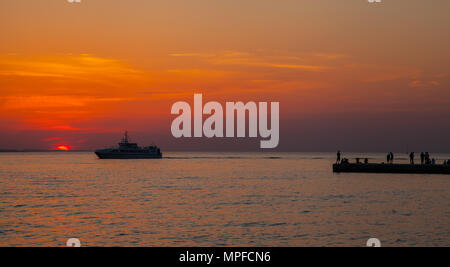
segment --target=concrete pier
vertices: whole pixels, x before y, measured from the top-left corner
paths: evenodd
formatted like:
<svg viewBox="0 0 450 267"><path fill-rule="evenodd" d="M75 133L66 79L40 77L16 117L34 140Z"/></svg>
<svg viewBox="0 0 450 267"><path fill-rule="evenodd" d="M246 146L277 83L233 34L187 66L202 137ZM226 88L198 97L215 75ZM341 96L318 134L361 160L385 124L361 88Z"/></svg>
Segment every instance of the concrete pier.
<svg viewBox="0 0 450 267"><path fill-rule="evenodd" d="M450 174L450 165L433 165L429 164L425 165L415 164L417 165L409 164L367 164L345 163L343 164L333 164L333 172L338 173L392 173L415 174Z"/></svg>

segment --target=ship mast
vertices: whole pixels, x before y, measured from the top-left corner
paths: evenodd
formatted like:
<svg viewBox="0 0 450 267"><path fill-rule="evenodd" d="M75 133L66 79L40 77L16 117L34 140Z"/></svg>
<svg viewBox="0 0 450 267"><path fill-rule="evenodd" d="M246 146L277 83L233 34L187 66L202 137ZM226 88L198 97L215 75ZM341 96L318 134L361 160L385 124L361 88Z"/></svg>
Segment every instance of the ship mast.
<svg viewBox="0 0 450 267"><path fill-rule="evenodd" d="M128 131L125 131L125 132L122 142L126 144L129 142L128 139Z"/></svg>

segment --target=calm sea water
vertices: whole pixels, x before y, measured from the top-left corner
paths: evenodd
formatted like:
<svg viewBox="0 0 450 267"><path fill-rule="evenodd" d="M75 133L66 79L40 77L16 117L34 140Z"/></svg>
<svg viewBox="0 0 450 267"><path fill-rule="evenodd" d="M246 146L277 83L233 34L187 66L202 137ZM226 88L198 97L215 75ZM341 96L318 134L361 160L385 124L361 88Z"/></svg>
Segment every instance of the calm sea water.
<svg viewBox="0 0 450 267"><path fill-rule="evenodd" d="M336 159L333 153L288 153L272 154L250 153L166 153L167 158L160 160L98 160L93 153L0 153L0 246L64 246L68 238L79 238L84 246L364 246L368 238L379 238L384 246L450 246L450 176L440 175L332 174L331 163ZM368 154L371 162L384 160L384 154ZM403 161L407 161L407 155L396 155ZM438 159L450 158L450 155L437 155ZM345 155L352 158L358 155Z"/></svg>

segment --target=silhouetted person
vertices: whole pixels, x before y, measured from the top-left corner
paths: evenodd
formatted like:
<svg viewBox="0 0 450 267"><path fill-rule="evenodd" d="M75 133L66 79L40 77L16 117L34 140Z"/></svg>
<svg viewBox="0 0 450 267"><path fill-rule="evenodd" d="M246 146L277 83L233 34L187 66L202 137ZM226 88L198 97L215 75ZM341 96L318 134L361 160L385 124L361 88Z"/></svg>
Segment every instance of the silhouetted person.
<svg viewBox="0 0 450 267"><path fill-rule="evenodd" d="M416 153L412 152L410 154L410 164L414 165L415 154Z"/></svg>
<svg viewBox="0 0 450 267"><path fill-rule="evenodd" d="M390 153L390 158L392 165L394 162L394 155L391 151Z"/></svg>
<svg viewBox="0 0 450 267"><path fill-rule="evenodd" d="M337 154L337 159L336 163L339 163L337 164L341 163L341 151L338 151Z"/></svg>
<svg viewBox="0 0 450 267"><path fill-rule="evenodd" d="M387 160L387 164L389 164L391 160L391 156L390 153L388 153L386 158Z"/></svg>
<svg viewBox="0 0 450 267"><path fill-rule="evenodd" d="M364 164L368 164L368 158L365 158L364 163Z"/></svg>
<svg viewBox="0 0 450 267"><path fill-rule="evenodd" d="M360 164L360 158L356 158L356 163L359 164Z"/></svg>
<svg viewBox="0 0 450 267"><path fill-rule="evenodd" d="M432 165L435 165L436 163L436 161L433 157L432 161Z"/></svg>
<svg viewBox="0 0 450 267"><path fill-rule="evenodd" d="M423 165L425 161L425 156L424 152L421 152L420 156L421 160L421 164Z"/></svg>
<svg viewBox="0 0 450 267"><path fill-rule="evenodd" d="M426 152L425 155L425 160L426 164L430 164L431 163L430 159L430 155L429 152Z"/></svg>

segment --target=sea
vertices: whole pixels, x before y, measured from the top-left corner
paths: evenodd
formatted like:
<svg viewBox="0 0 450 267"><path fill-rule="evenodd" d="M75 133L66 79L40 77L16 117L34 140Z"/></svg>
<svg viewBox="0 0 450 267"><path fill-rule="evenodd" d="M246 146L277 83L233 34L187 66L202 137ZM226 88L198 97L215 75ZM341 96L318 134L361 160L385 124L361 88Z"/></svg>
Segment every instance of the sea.
<svg viewBox="0 0 450 267"><path fill-rule="evenodd" d="M336 174L331 171L336 158L335 153L165 153L162 160L99 160L93 153L77 152L56 153L0 153L0 246L38 246L63 247L70 238L78 238L83 246L97 246L202 247L245 246L258 247L349 246L364 247L370 238L378 238L383 246L450 246L450 175L400 174ZM385 154L369 154L343 153L353 162L355 157L368 158L370 162L385 162ZM431 155L439 162L450 159L450 154ZM396 154L396 162L408 162L408 154Z"/></svg>

